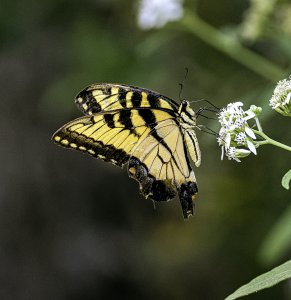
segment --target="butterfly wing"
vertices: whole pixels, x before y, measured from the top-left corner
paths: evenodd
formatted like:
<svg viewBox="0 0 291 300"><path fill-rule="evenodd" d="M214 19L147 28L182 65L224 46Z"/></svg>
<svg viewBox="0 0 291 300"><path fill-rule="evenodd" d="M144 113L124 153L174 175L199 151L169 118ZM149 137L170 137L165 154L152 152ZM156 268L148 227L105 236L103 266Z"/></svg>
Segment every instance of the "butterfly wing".
<svg viewBox="0 0 291 300"><path fill-rule="evenodd" d="M145 89L126 85L114 84L96 84L88 87L79 93L76 98L76 104L85 116L72 121L63 126L51 138L59 145L84 152L112 163L121 167L128 162L129 175L138 181L142 192L145 196L157 201L166 201L172 199L178 192L185 219L193 213L193 202L197 189L196 181L194 173L190 166L184 141L184 134L178 120L178 104L172 100L155 92Z"/></svg>
<svg viewBox="0 0 291 300"><path fill-rule="evenodd" d="M135 147L129 160L128 169L130 176L137 180L140 184L140 188L145 198L149 197L156 201L166 201L172 199L178 193L182 208L184 219L193 214L193 201L198 190L194 173L190 165L187 155L187 151L184 142L184 135L179 125L174 119L168 119L161 122L153 128L149 134Z"/></svg>
<svg viewBox="0 0 291 300"><path fill-rule="evenodd" d="M75 101L79 109L85 114L95 114L100 112L104 112L137 108L153 108L177 112L178 104L174 101L153 91L146 89L127 85L115 84L93 84L80 92L77 96Z"/></svg>
<svg viewBox="0 0 291 300"><path fill-rule="evenodd" d="M62 127L53 135L52 139L61 146L85 152L89 154L122 167L128 161L134 146L150 133L151 127L165 120L174 117L166 111L157 111L155 115L153 112L147 112L143 109L132 109L130 110L125 110L91 115L79 118L68 123Z"/></svg>

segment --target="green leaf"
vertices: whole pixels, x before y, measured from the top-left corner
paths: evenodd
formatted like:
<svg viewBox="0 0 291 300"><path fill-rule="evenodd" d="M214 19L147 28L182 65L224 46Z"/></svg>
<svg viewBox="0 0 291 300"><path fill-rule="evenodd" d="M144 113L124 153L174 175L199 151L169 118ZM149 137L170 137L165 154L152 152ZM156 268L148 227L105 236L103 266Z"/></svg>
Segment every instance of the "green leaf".
<svg viewBox="0 0 291 300"><path fill-rule="evenodd" d="M282 181L282 185L285 189L289 190L289 183L291 180L291 169L283 176Z"/></svg>
<svg viewBox="0 0 291 300"><path fill-rule="evenodd" d="M289 278L291 278L291 260L290 260L285 263L275 268L270 271L259 276L254 279L247 284L242 286L232 294L228 296L225 300L233 300L238 298L244 296L257 292L263 289L268 288L280 282Z"/></svg>
<svg viewBox="0 0 291 300"><path fill-rule="evenodd" d="M286 210L285 210L280 218L276 223L271 229L266 237L263 242L261 248L259 252L259 258L261 262L265 264L269 264L280 258L290 249L291 245L291 204Z"/></svg>

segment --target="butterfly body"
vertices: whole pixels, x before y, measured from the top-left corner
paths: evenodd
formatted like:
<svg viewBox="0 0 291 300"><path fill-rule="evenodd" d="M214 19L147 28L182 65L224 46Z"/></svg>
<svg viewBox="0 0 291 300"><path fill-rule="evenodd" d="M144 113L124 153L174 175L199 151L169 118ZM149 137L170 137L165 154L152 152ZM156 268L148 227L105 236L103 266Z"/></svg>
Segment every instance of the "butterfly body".
<svg viewBox="0 0 291 300"><path fill-rule="evenodd" d="M187 101L183 100L180 105L171 99L150 90L122 84L95 84L86 88L78 94L75 101L79 109L83 112L85 116L72 121L62 127L54 134L52 139L58 144L65 147L85 152L93 156L122 167L127 163L129 176L138 181L143 195L156 201L167 201L173 198L178 194L182 207L184 219L193 214L193 201L198 190L195 177L188 158L188 153L196 166L200 166L201 156L195 131L196 125L196 115Z"/></svg>

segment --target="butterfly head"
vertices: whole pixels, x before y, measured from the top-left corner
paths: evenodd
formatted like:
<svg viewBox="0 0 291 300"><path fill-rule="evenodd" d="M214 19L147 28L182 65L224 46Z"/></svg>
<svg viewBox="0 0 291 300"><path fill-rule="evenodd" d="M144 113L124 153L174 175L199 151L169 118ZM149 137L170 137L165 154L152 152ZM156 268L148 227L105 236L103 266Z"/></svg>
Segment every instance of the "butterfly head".
<svg viewBox="0 0 291 300"><path fill-rule="evenodd" d="M186 100L182 100L182 101L179 107L178 111L180 115L184 122L190 125L195 126L196 126L196 115L192 108L190 107L190 103Z"/></svg>

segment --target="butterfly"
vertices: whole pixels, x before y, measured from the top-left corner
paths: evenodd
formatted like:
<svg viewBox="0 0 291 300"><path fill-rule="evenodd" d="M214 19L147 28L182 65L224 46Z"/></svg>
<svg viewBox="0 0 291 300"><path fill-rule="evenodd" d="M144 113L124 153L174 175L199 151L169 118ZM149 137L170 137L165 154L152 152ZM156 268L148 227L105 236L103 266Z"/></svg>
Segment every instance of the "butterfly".
<svg viewBox="0 0 291 300"><path fill-rule="evenodd" d="M51 140L64 147L81 151L121 167L127 165L129 177L133 178L139 182L141 192L145 198L149 198L155 201L167 201L172 199L178 194L184 217L186 219L193 214L194 199L198 191L195 175L190 163L189 156L197 167L201 164L201 154L195 131L198 127L196 123L196 113L191 109L188 101L182 100L180 104L169 98L148 89L122 84L104 84L91 84L77 95L75 101L77 106L85 116L76 119L66 124L55 132Z"/></svg>

